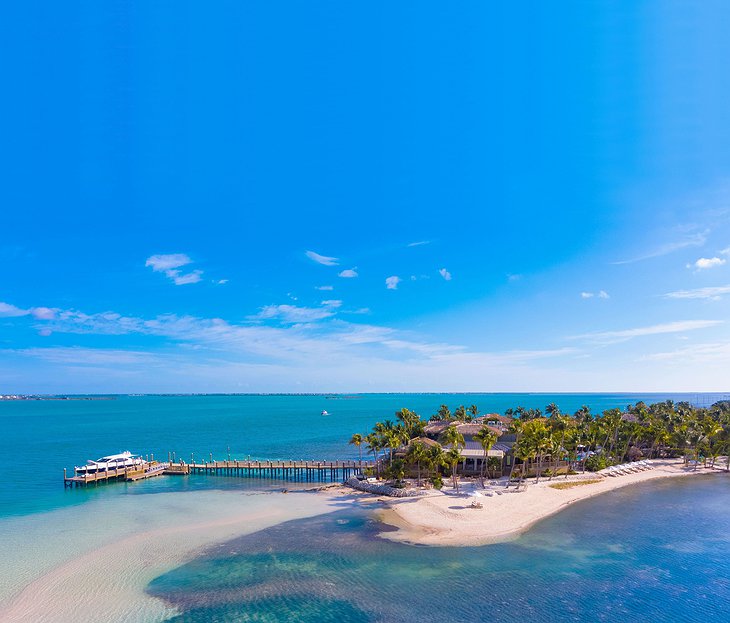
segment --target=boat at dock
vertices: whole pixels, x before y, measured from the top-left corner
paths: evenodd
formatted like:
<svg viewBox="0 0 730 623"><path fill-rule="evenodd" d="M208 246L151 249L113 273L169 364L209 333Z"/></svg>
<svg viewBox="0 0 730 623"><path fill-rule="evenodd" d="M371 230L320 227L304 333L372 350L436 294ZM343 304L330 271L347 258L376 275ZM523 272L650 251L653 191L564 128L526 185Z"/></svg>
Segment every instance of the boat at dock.
<svg viewBox="0 0 730 623"><path fill-rule="evenodd" d="M75 473L78 475L88 475L128 468L129 469L143 469L147 462L140 455L135 455L128 451L121 453L102 457L96 460L88 460L85 466L75 467Z"/></svg>

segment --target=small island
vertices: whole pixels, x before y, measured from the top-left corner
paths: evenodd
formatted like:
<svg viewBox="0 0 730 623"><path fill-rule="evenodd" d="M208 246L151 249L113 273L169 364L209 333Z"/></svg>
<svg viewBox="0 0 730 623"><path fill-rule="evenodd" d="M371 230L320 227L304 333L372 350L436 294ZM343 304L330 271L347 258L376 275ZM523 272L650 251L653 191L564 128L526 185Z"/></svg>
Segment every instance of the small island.
<svg viewBox="0 0 730 623"><path fill-rule="evenodd" d="M384 522L397 528L381 535L393 540L429 545L479 545L513 538L535 523L574 502L619 488L653 479L730 472L730 401L720 401L705 409L681 402L666 401L648 405L641 401L622 410L615 407L595 416L585 405L572 414L563 413L554 402L543 410L519 407L507 410L504 415L492 413L481 415L476 405L458 407L452 412L446 404L426 421L406 407L395 413L396 421L377 422L369 434L354 434L349 442L362 453L363 445L376 461L373 467L368 467L360 477L347 481L354 489L378 495L386 506L378 514Z"/></svg>

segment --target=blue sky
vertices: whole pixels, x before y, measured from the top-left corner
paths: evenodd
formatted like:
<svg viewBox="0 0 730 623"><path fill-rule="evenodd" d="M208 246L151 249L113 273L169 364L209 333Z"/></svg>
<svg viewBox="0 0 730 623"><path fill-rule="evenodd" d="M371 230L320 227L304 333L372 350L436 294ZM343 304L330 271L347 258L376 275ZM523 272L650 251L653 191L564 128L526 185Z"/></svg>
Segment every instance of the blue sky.
<svg viewBox="0 0 730 623"><path fill-rule="evenodd" d="M9 63L0 109L3 126L0 262L0 392L371 391L725 391L730 352L730 126L727 122L730 6L709 0L703 3L669 2L458 3L417 2L77 3L72 6L30 2L2 9L0 46Z"/></svg>

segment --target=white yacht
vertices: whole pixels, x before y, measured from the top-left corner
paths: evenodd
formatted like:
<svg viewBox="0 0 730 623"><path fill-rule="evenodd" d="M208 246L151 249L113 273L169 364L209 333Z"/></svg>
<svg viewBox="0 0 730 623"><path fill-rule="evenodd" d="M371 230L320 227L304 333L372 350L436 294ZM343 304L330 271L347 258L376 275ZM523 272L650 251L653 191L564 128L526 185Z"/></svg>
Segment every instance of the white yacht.
<svg viewBox="0 0 730 623"><path fill-rule="evenodd" d="M147 463L138 455L133 455L130 451L126 451L119 454L105 456L98 459L96 461L88 460L86 465L82 467L76 467L75 472L80 475L91 474L99 472L105 472L111 470L129 468L142 468Z"/></svg>
<svg viewBox="0 0 730 623"><path fill-rule="evenodd" d="M327 412L329 411L323 410L321 413L322 416L326 416L331 415Z"/></svg>

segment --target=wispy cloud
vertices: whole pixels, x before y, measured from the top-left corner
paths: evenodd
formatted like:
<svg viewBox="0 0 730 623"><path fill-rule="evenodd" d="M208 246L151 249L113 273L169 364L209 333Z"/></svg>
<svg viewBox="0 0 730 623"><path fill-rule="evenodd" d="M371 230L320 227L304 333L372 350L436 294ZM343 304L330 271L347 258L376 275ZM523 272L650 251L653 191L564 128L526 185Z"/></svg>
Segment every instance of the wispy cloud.
<svg viewBox="0 0 730 623"><path fill-rule="evenodd" d="M329 285L325 285L321 286L316 286L315 289L321 291L331 291L334 289L333 286Z"/></svg>
<svg viewBox="0 0 730 623"><path fill-rule="evenodd" d="M409 247L416 247L430 244L431 240L424 240L422 241L412 242L407 245Z"/></svg>
<svg viewBox="0 0 730 623"><path fill-rule="evenodd" d="M723 362L730 362L730 342L716 342L714 343L707 343L695 344L671 351L658 352L645 355L642 359L650 361L659 361L684 365L688 363L696 365L706 365L712 363L717 364Z"/></svg>
<svg viewBox="0 0 730 623"><path fill-rule="evenodd" d="M253 391L270 388L286 391L300 385L318 391L362 389L385 389L392 391L448 389L473 391L483 387L485 374L499 387L518 378L527 385L544 379L544 370L530 366L532 361L570 356L575 349L551 349L528 351L473 352L463 346L429 341L409 332L381 326L347 322L335 316L335 312L342 313L339 300L324 300L321 307L310 308L280 305L264 307L257 316L243 323L233 323L220 318L206 318L168 314L149 318L125 316L115 312L87 313L76 310L58 310L53 320L38 321L56 333L104 335L134 334L164 338L165 346L150 353L132 350L54 346L17 351L7 349L0 352L1 357L13 353L44 361L48 367L36 368L63 384L72 379L75 387L103 387L92 383L105 383L117 378L132 379L123 391L161 391L234 391L245 386ZM150 378L150 365L158 366L161 373ZM174 376L161 372L175 369Z"/></svg>
<svg viewBox="0 0 730 623"><path fill-rule="evenodd" d="M172 275L168 273L171 273L175 271L167 271L169 277L171 277L175 285L183 285L196 283L200 282L204 271L196 269L191 272L184 274L176 274Z"/></svg>
<svg viewBox="0 0 730 623"><path fill-rule="evenodd" d="M358 277L358 272L357 274L356 267L352 269L346 269L337 274L339 275L338 276L342 278L354 278Z"/></svg>
<svg viewBox="0 0 730 623"><path fill-rule="evenodd" d="M688 235L679 240L666 243L646 253L633 258L612 262L616 265L628 264L667 255L685 248L695 247L704 245L707 239L708 231L704 231Z"/></svg>
<svg viewBox="0 0 730 623"><path fill-rule="evenodd" d="M175 285L186 285L200 282L203 274L202 270L196 269L183 274L179 269L192 263L192 259L187 254L177 253L175 254L163 254L153 255L148 258L145 263L145 267L150 267L155 272L161 272L175 283Z"/></svg>
<svg viewBox="0 0 730 623"><path fill-rule="evenodd" d="M143 363L147 364L156 360L157 356L150 352L127 350L73 347L45 347L39 348L18 349L13 352L21 355L32 357L55 363L90 366L97 365L122 365Z"/></svg>
<svg viewBox="0 0 730 623"><path fill-rule="evenodd" d="M11 304L0 302L0 317L20 317L28 315L30 312L30 310L21 309Z"/></svg>
<svg viewBox="0 0 730 623"><path fill-rule="evenodd" d="M327 266L335 266L339 265L339 258L327 256L322 255L308 249L305 253L307 257L317 263Z"/></svg>
<svg viewBox="0 0 730 623"><path fill-rule="evenodd" d="M613 343L620 342L639 337L654 335L677 333L696 330L703 329L723 324L722 320L693 320L689 321L678 321L658 324L650 326L622 330L597 332L590 333L574 336L574 339L583 339L603 343Z"/></svg>
<svg viewBox="0 0 730 623"><path fill-rule="evenodd" d="M397 290L398 284L402 281L400 277L394 275L386 278L385 280L386 288L392 290Z"/></svg>
<svg viewBox="0 0 730 623"><path fill-rule="evenodd" d="M31 316L40 320L50 320L55 318L57 310L46 307L36 307L25 309L23 309L11 304L0 302L0 317L18 317Z"/></svg>
<svg viewBox="0 0 730 623"><path fill-rule="evenodd" d="M445 268L441 268L438 272L444 280L448 281L452 280L452 276L450 272Z"/></svg>
<svg viewBox="0 0 730 623"><path fill-rule="evenodd" d="M320 320L334 316L335 312L331 306L325 306L317 308L295 306L293 305L284 304L280 305L271 305L263 307L259 313L253 318L260 320L268 320L275 319L285 323L306 323Z"/></svg>
<svg viewBox="0 0 730 623"><path fill-rule="evenodd" d="M720 266L726 263L726 259L718 257L707 258L701 257L691 264L687 264L687 268L693 268L699 270L704 270L715 267Z"/></svg>
<svg viewBox="0 0 730 623"><path fill-rule="evenodd" d="M584 291L580 293L581 298L586 299L590 299L596 297L600 299L609 299L610 295L604 290L600 290L596 293L592 292Z"/></svg>
<svg viewBox="0 0 730 623"><path fill-rule="evenodd" d="M664 298L675 299L703 299L718 300L725 295L730 294L730 285L724 285L726 286L704 287L695 289L681 290L665 293Z"/></svg>

